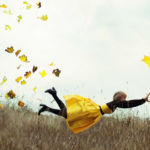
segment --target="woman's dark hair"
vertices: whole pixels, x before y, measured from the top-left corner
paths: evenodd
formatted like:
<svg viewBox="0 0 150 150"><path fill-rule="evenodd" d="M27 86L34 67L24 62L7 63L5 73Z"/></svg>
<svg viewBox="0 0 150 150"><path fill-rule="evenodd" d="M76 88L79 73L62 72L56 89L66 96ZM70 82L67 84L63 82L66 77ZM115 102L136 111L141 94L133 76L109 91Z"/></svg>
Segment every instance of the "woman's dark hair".
<svg viewBox="0 0 150 150"><path fill-rule="evenodd" d="M113 96L113 101L117 101L121 100L121 98L123 95L126 99L127 95L122 91L120 91L116 92Z"/></svg>

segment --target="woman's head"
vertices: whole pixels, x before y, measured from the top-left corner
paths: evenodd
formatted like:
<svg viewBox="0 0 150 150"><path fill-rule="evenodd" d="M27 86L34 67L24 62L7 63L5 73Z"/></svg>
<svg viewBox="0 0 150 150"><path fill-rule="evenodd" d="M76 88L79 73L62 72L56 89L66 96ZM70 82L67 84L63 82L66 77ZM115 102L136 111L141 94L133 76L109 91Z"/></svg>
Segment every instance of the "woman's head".
<svg viewBox="0 0 150 150"><path fill-rule="evenodd" d="M116 92L113 96L113 100L116 101L125 101L127 96L124 92L120 91Z"/></svg>

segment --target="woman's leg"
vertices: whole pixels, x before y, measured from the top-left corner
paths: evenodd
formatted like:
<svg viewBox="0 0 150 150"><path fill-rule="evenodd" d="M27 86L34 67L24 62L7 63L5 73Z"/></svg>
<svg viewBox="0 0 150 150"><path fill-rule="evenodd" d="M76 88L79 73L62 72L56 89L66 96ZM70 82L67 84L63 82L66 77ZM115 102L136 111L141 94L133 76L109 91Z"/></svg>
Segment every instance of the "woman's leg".
<svg viewBox="0 0 150 150"><path fill-rule="evenodd" d="M57 103L61 110L62 115L66 118L67 118L67 110L65 104L58 98L57 93L54 87L51 89L49 89L44 92L51 94Z"/></svg>
<svg viewBox="0 0 150 150"><path fill-rule="evenodd" d="M39 105L43 107L39 110L38 114L39 116L42 112L47 111L55 114L60 116L64 117L61 110L51 108L43 104L41 104Z"/></svg>

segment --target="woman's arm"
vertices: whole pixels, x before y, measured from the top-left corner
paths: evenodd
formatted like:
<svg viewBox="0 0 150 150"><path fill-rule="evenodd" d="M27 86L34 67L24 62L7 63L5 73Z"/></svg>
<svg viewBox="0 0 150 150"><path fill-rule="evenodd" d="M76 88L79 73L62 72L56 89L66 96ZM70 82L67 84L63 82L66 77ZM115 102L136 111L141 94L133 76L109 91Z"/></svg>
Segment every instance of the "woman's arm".
<svg viewBox="0 0 150 150"><path fill-rule="evenodd" d="M143 104L147 101L146 100L144 97L143 99L139 99L126 101L112 101L108 103L107 104L107 105L113 112L117 107L120 108L130 108L138 106Z"/></svg>
<svg viewBox="0 0 150 150"><path fill-rule="evenodd" d="M130 108L138 106L143 104L147 101L148 102L150 102L150 100L148 100L148 99L150 95L150 93L148 93L145 98L140 99L136 100L122 101L114 101L107 103L107 105L113 112L117 107L122 108Z"/></svg>

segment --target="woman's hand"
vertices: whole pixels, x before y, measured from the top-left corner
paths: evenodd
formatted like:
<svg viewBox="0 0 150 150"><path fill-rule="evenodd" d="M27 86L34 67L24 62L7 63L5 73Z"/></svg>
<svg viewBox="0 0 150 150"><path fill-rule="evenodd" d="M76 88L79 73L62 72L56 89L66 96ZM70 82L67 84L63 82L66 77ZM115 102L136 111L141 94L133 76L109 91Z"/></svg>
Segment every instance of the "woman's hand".
<svg viewBox="0 0 150 150"><path fill-rule="evenodd" d="M146 101L149 102L150 102L150 100L148 99L150 95L150 94L149 92L145 98Z"/></svg>

